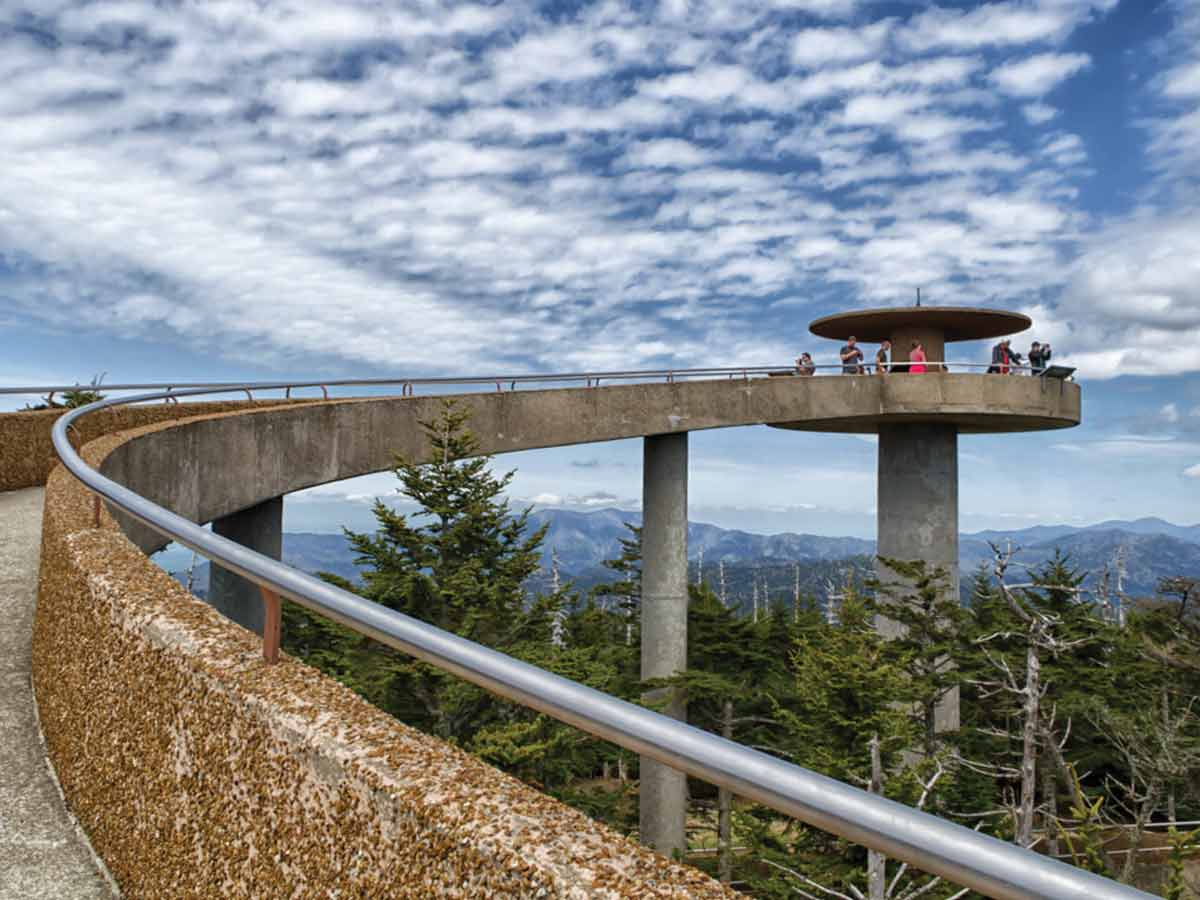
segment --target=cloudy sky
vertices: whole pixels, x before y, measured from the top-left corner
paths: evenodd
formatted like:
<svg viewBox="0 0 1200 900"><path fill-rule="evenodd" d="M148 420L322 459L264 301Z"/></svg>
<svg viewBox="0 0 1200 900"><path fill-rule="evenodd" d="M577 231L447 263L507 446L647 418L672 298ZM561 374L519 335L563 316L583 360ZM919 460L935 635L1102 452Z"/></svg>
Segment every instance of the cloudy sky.
<svg viewBox="0 0 1200 900"><path fill-rule="evenodd" d="M963 439L962 487L964 528L1154 515L1192 523L1200 500L1200 0L998 0L989 4L812 0L569 4L218 0L139 2L0 0L0 384L130 380L465 374L788 362L803 348L829 363L837 347L806 334L810 319L847 307L909 303L919 286L930 302L1021 309L1036 320L1029 338L1049 339L1084 381L1086 425L1068 433ZM875 445L862 439L746 429L693 437L692 517L762 530L864 533L872 531ZM641 449L633 442L517 455L516 498L585 505L636 502ZM385 475L299 497L288 516L303 527L336 526L357 497L390 488ZM957 351L977 362L987 347Z"/></svg>

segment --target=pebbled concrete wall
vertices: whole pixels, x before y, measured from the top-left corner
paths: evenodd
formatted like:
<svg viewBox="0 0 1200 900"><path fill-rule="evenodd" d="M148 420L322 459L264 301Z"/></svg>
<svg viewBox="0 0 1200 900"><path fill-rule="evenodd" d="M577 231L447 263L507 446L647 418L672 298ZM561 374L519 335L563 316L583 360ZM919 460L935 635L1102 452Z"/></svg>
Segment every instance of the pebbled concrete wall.
<svg viewBox="0 0 1200 900"><path fill-rule="evenodd" d="M190 595L141 554L105 512L100 529L92 528L92 497L60 467L47 483L40 586L33 645L33 676L49 751L71 805L128 898L373 897L606 897L737 897L695 870L669 862L447 744L405 727L333 681L290 658L266 668L257 639ZM187 429L160 424L94 441L83 452L94 466L131 440L143 443Z"/></svg>

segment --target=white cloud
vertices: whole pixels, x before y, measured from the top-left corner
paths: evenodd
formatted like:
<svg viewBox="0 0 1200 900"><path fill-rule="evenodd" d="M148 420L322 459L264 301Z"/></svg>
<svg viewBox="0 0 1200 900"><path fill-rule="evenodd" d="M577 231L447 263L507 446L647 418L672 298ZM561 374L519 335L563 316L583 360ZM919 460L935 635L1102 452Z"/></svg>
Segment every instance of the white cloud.
<svg viewBox="0 0 1200 900"><path fill-rule="evenodd" d="M964 11L935 7L915 17L900 34L903 42L916 51L924 51L938 47L973 48L989 45L1016 45L1060 39L1077 22L1077 16L1064 4L1059 8L1032 9L1026 4L995 2Z"/></svg>
<svg viewBox="0 0 1200 900"><path fill-rule="evenodd" d="M1087 54L1077 53L1065 54L1046 53L1036 55L1014 62L1007 63L993 70L989 78L1002 92L1019 97L1039 97L1047 93L1063 81L1090 65L1090 58Z"/></svg>
<svg viewBox="0 0 1200 900"><path fill-rule="evenodd" d="M1042 201L1005 197L983 197L967 202L966 211L971 218L986 226L1024 234L1052 232L1064 223L1064 214L1058 209Z"/></svg>
<svg viewBox="0 0 1200 900"><path fill-rule="evenodd" d="M1066 168L1086 162L1087 154L1082 141L1078 135L1066 133L1055 133L1047 136L1041 149L1041 155L1054 161L1058 166Z"/></svg>
<svg viewBox="0 0 1200 900"><path fill-rule="evenodd" d="M687 169L704 165L709 159L709 155L692 143L676 139L660 139L633 146L625 155L625 160L628 165L636 167Z"/></svg>
<svg viewBox="0 0 1200 900"><path fill-rule="evenodd" d="M739 66L725 65L721 66L709 66L702 69L670 75L655 80L641 88L644 94L662 99L681 100L708 103L726 101L736 96L755 80L752 74Z"/></svg>
<svg viewBox="0 0 1200 900"><path fill-rule="evenodd" d="M817 16L829 18L849 18L862 4L862 0L769 0L772 6L791 11L803 11Z"/></svg>
<svg viewBox="0 0 1200 900"><path fill-rule="evenodd" d="M562 28L543 33L526 36L514 46L497 51L491 57L493 77L484 89L505 94L543 82L561 82L595 77L610 71L611 63L596 53L597 37L581 28Z"/></svg>
<svg viewBox="0 0 1200 900"><path fill-rule="evenodd" d="M1183 475L1186 477L1200 479L1200 463L1198 463L1183 469Z"/></svg>
<svg viewBox="0 0 1200 900"><path fill-rule="evenodd" d="M893 93L884 95L876 94L867 94L853 97L846 103L843 115L845 123L850 126L863 125L890 125L900 120L908 118L913 112L929 105L932 99L927 95L910 93Z"/></svg>
<svg viewBox="0 0 1200 900"><path fill-rule="evenodd" d="M1036 102L1022 106L1022 113L1030 124L1037 125L1043 124L1055 118L1059 114L1057 109L1045 103L1040 102Z"/></svg>
<svg viewBox="0 0 1200 900"><path fill-rule="evenodd" d="M889 19L863 27L847 27L815 28L802 30L791 41L791 60L798 66L808 68L818 68L826 64L855 62L877 56L884 47L892 24Z"/></svg>
<svg viewBox="0 0 1200 900"><path fill-rule="evenodd" d="M1176 98L1184 98L1200 96L1200 60L1181 65L1170 71L1166 77L1163 92L1166 96Z"/></svg>
<svg viewBox="0 0 1200 900"><path fill-rule="evenodd" d="M1200 443L1148 436L1130 435L1087 442L1082 444L1070 443L1056 443L1053 448L1070 452L1093 456L1099 456L1126 459L1170 459L1184 457L1193 457L1200 452Z"/></svg>

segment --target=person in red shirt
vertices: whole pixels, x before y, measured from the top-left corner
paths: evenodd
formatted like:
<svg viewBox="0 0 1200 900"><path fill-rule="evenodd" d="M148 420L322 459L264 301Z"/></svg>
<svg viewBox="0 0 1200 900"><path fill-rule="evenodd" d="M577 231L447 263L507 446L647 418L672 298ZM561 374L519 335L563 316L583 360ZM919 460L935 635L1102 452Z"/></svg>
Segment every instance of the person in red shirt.
<svg viewBox="0 0 1200 900"><path fill-rule="evenodd" d="M922 373L926 372L926 358L923 346L920 342L915 340L911 342L911 347L909 355L910 364L908 371L912 373Z"/></svg>

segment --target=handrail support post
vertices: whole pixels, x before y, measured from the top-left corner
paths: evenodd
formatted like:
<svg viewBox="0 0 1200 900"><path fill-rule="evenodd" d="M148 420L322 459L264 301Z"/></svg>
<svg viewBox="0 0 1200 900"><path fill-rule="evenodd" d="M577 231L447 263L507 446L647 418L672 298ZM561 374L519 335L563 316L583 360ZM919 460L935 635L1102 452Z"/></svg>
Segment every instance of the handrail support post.
<svg viewBox="0 0 1200 900"><path fill-rule="evenodd" d="M278 594L266 588L260 586L264 608L264 615L262 645L263 658L268 665L273 665L278 662L281 642L281 600Z"/></svg>

